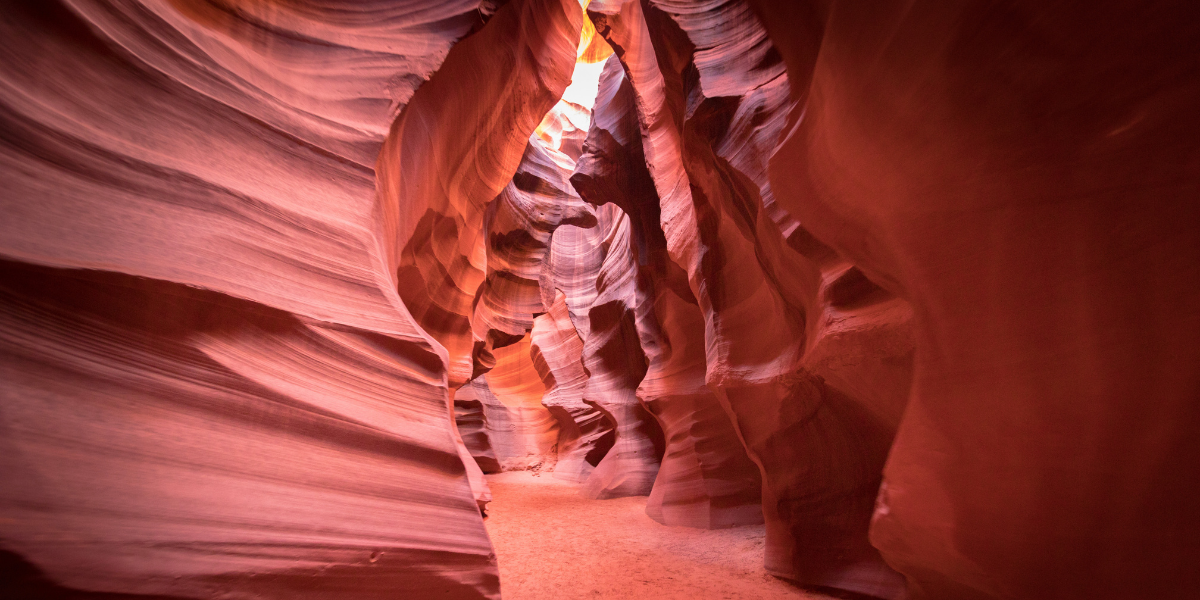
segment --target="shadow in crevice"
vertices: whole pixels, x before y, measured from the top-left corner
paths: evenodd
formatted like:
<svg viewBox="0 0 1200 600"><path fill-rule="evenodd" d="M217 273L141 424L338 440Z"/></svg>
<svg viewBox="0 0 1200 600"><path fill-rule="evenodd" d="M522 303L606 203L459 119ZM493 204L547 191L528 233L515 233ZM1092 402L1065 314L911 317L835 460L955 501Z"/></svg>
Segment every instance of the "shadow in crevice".
<svg viewBox="0 0 1200 600"><path fill-rule="evenodd" d="M35 565L17 553L0 549L0 598L15 600L184 600L182 597L85 591L62 586L52 581Z"/></svg>

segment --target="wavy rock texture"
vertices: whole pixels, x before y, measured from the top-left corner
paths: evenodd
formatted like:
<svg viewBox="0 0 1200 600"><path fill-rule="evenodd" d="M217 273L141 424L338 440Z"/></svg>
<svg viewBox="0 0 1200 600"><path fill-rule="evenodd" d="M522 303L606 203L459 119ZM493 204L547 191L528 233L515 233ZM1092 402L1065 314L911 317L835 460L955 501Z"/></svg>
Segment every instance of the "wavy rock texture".
<svg viewBox="0 0 1200 600"><path fill-rule="evenodd" d="M583 399L602 410L616 427L614 444L584 485L584 494L597 499L648 494L652 487L662 455L662 432L636 396L636 390L646 371L647 365L638 330L638 305L644 295L637 287L637 272L628 216L613 204L599 207L597 229L605 233L600 245L603 255L595 279L596 295L586 313L589 334L584 339L583 362L590 374Z"/></svg>
<svg viewBox="0 0 1200 600"><path fill-rule="evenodd" d="M502 470L491 442L491 434L489 424L483 403L477 396L469 384L456 390L454 401L456 427L470 455L483 473L487 474L500 472ZM472 486L479 485L473 482ZM486 480L482 485L486 486Z"/></svg>
<svg viewBox="0 0 1200 600"><path fill-rule="evenodd" d="M910 355L907 307L863 278L845 277L853 266L818 242L777 204L766 174L768 153L792 106L785 71L751 9L733 1L683 5L628 2L589 6L590 16L621 58L630 77L646 163L656 191L666 250L680 275L663 270L662 284L668 289L688 288L674 297L694 301L700 314L687 315L686 304L661 293L660 321L673 323L675 339L703 340L705 366L673 381L644 383L647 392L697 391L702 381L710 415L718 405L732 418L737 437L762 471L763 514L768 524L767 568L772 572L805 583L888 597L902 593L904 580L886 565L868 541L867 531L882 468L907 391ZM869 311L837 310L827 287L841 290L840 303ZM675 417L686 420L706 412L698 407ZM829 353L849 357L843 363L830 360ZM732 520L752 518L746 510Z"/></svg>
<svg viewBox="0 0 1200 600"><path fill-rule="evenodd" d="M474 339L472 321L475 296L488 271L484 221L488 205L514 178L533 130L561 96L570 80L582 17L574 0L534 0L507 4L494 15L485 29L457 45L433 79L415 96L392 128L375 168L379 176L379 203L385 238L396 242L388 251L389 266L396 269L398 291L419 325L448 350L450 386L457 388L480 373L474 366L480 354L486 370L491 349L506 340Z"/></svg>
<svg viewBox="0 0 1200 600"><path fill-rule="evenodd" d="M703 318L680 270L671 264L658 220L659 200L645 164L632 88L616 58L610 59L601 78L594 117L582 158L570 180L586 201L598 204L612 203L630 216L629 239L637 264L629 264L630 273L637 273L635 309L638 334L647 359L647 370L635 393L656 418L664 433L665 451L646 509L652 517L666 524L711 527L761 522L760 485L756 467L748 461L725 412L704 384Z"/></svg>
<svg viewBox="0 0 1200 600"><path fill-rule="evenodd" d="M444 351L414 324L396 292L375 212L372 166L391 119L478 19L471 4L412 5L238 4L80 2L11 4L3 20L0 167L5 184L0 249L3 258L3 480L0 532L4 545L61 585L84 590L191 597L244 594L267 598L363 598L440 593L453 597L496 597L496 567L449 426Z"/></svg>
<svg viewBox="0 0 1200 600"><path fill-rule="evenodd" d="M912 395L890 454L871 536L889 563L908 576L913 597L958 599L1188 597L1197 589L1200 525L1194 503L1200 445L1193 434L1200 417L1195 399L1200 383L1195 369L1200 246L1190 224L1196 222L1200 159L1193 144L1200 122L1192 108L1200 98L1189 56L1176 52L1199 34L1194 20L1174 18L1189 7L1169 2L1085 9L1061 3L891 3L866 10L840 1L826 9L765 2L760 7L796 88L808 101L770 167L777 200L822 240L854 260L862 272L912 303L916 358Z"/></svg>
<svg viewBox="0 0 1200 600"><path fill-rule="evenodd" d="M527 334L533 327L534 316L547 311L543 303L540 277L552 234L561 224L594 227L596 220L593 210L578 197L567 180L573 162L568 155L552 150L535 140L527 144L522 162L512 181L489 205L486 221L487 239L487 275L476 293L477 300L472 321L476 339L508 341Z"/></svg>
<svg viewBox="0 0 1200 600"><path fill-rule="evenodd" d="M442 365L435 355L400 339L304 319L274 308L183 285L110 272L56 269L3 263L4 446L3 535L5 547L26 557L55 581L72 588L200 598L234 591L266 597L380 597L445 590L453 597L481 597L498 586L489 545L474 511L461 463L446 427ZM408 402L395 402L396 389L406 390Z"/></svg>
<svg viewBox="0 0 1200 600"><path fill-rule="evenodd" d="M472 383L476 392L484 402L491 431L508 432L507 435L491 435L503 470L552 470L557 458L556 446L558 437L557 420L541 402L546 392L546 388L533 362L530 341L527 336L516 343L496 350L496 367L484 376Z"/></svg>
<svg viewBox="0 0 1200 600"><path fill-rule="evenodd" d="M601 410L582 400L589 375L582 362L583 343L571 321L564 293L556 291L554 301L546 313L536 318L531 333L532 350L535 366L548 388L541 402L557 418L559 426L558 459L554 471L555 477L583 483L611 448L615 437L614 426Z"/></svg>

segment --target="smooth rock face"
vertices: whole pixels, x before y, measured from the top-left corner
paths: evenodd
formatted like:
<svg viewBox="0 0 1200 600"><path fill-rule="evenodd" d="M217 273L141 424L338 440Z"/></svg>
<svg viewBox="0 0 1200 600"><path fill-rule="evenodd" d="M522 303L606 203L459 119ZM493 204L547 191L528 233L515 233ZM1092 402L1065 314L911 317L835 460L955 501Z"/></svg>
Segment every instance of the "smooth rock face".
<svg viewBox="0 0 1200 600"><path fill-rule="evenodd" d="M0 28L0 566L20 574L0 581L0 595L138 594L171 598L498 598L496 558L480 517L492 497L483 472L548 471L589 500L646 495L646 514L663 524L712 529L765 522L765 569L799 583L873 597L947 600L1189 598L1200 586L1198 354L1200 330L1199 86L1192 47L1200 32L1181 1L1077 8L1060 3L892 3L643 0L341 3L63 0L11 3Z"/></svg>
<svg viewBox="0 0 1200 600"><path fill-rule="evenodd" d="M205 598L238 589L265 597L376 598L446 589L453 597L480 597L497 590L495 568L446 419L444 382L438 356L416 344L371 332L317 322L260 304L178 284L109 272L59 269L3 263L3 444L2 535L6 548L26 558L56 583L76 589ZM396 401L396 389L405 390L405 402Z"/></svg>
<svg viewBox="0 0 1200 600"><path fill-rule="evenodd" d="M1200 458L1197 353L1200 258L1197 133L1199 93L1191 48L1200 31L1185 2L1083 6L1041 2L889 3L870 7L842 1L823 7L761 2L762 17L786 62L795 95L807 97L803 114L770 164L777 200L823 241L854 260L865 275L911 302L916 356L911 397L889 456L870 537L888 562L907 576L916 598L1186 598L1200 590L1200 511L1196 510Z"/></svg>
<svg viewBox="0 0 1200 600"><path fill-rule="evenodd" d="M523 337L518 343L496 350L497 367L471 383L475 392L482 401L488 418L488 425L503 470L552 469L557 456L556 446L559 435L556 419L541 402L546 390L530 355L530 341Z"/></svg>
<svg viewBox="0 0 1200 600"><path fill-rule="evenodd" d="M486 410L483 403L474 392L473 386L466 385L456 391L454 401L456 426L469 454L484 474L500 472L501 467L491 443L490 428Z"/></svg>

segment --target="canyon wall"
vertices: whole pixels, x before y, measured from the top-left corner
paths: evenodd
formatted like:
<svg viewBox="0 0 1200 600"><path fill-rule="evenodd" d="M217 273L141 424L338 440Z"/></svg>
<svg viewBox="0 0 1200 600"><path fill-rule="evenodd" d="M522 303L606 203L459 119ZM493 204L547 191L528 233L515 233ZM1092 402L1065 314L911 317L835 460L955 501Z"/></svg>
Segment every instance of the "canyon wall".
<svg viewBox="0 0 1200 600"><path fill-rule="evenodd" d="M1060 2L893 2L868 7L847 2L794 4L755 2L787 66L793 95L805 104L769 165L777 201L824 242L851 259L866 276L911 303L916 358L910 399L886 465L870 536L888 563L906 575L916 598L1186 598L1199 589L1200 523L1196 509L1200 375L1194 341L1200 332L1200 237L1196 232L1200 167L1194 42L1200 31L1185 2L1075 4Z"/></svg>
<svg viewBox="0 0 1200 600"><path fill-rule="evenodd" d="M496 563L450 426L445 349L417 325L398 295L377 211L374 166L391 122L459 39L481 25L476 4L311 3L103 2L8 2L0 27L0 172L4 218L0 219L0 395L0 538L4 596L36 597L76 590L188 598L242 594L265 598L498 597Z"/></svg>

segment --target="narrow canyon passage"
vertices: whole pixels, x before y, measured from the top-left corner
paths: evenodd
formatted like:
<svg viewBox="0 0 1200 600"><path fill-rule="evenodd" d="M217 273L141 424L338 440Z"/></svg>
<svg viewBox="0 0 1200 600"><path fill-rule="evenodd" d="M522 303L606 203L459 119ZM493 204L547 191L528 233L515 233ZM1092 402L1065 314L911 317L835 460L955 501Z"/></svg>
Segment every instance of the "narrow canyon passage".
<svg viewBox="0 0 1200 600"><path fill-rule="evenodd" d="M487 476L493 498L485 524L497 554L503 597L513 600L564 600L606 598L649 598L669 600L832 600L827 596L800 589L765 573L762 566L765 530L760 524L715 530L663 526L645 515L645 496L596 501L582 497L573 485L547 475L536 476L527 470Z"/></svg>
<svg viewBox="0 0 1200 600"><path fill-rule="evenodd" d="M977 600L1197 600L1200 587L1200 86L1194 1L1002 0L2 0L0 23L0 600L512 600L574 598Z"/></svg>

